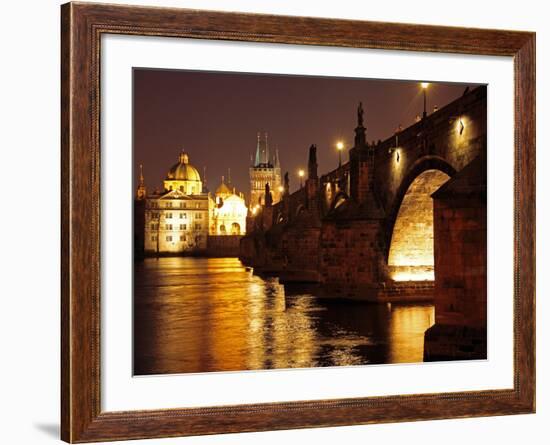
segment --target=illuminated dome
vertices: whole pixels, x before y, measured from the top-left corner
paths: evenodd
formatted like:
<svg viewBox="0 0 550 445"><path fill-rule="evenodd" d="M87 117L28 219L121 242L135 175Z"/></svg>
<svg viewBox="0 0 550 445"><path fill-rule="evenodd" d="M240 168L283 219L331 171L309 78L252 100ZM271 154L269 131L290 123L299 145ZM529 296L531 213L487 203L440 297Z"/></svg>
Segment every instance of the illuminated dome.
<svg viewBox="0 0 550 445"><path fill-rule="evenodd" d="M199 174L196 168L190 164L188 154L184 151L182 151L179 156L179 162L171 167L164 181L164 189L167 191L178 190L183 193L189 195L197 195L202 193L203 185Z"/></svg>
<svg viewBox="0 0 550 445"><path fill-rule="evenodd" d="M224 196L231 195L233 194L229 187L223 182L223 178L222 181L218 188L216 189L215 194L217 196Z"/></svg>
<svg viewBox="0 0 550 445"><path fill-rule="evenodd" d="M171 167L167 175L167 180L186 181L201 181L200 176L196 168L189 163L189 158L187 154L183 150L179 156L179 162Z"/></svg>

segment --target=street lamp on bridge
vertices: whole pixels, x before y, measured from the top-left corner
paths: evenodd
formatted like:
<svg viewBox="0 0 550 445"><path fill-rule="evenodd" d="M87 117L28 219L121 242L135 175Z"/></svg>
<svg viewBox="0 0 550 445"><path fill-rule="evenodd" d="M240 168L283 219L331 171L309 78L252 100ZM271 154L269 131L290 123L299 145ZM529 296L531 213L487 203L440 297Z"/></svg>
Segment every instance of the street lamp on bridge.
<svg viewBox="0 0 550 445"><path fill-rule="evenodd" d="M305 174L304 170L302 169L301 168L298 172L298 175L300 179L300 188L304 187L303 186L303 178Z"/></svg>
<svg viewBox="0 0 550 445"><path fill-rule="evenodd" d="M426 104L426 91L429 85L430 84L426 82L422 82L421 85L421 87L423 91L423 105L424 103L423 112L423 118L425 118L427 117Z"/></svg>
<svg viewBox="0 0 550 445"><path fill-rule="evenodd" d="M338 149L339 161L339 166L340 168L342 164L341 155L342 151L344 147L344 143L342 141L338 141L336 145L337 151Z"/></svg>

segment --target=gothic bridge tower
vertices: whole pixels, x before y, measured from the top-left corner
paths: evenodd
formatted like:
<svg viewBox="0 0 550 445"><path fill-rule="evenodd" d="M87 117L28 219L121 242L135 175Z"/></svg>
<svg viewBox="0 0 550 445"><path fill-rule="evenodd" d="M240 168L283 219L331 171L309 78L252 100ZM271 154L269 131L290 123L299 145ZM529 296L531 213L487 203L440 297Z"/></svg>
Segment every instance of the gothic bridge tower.
<svg viewBox="0 0 550 445"><path fill-rule="evenodd" d="M253 208L257 205L261 206L265 205L265 196L266 184L268 184L272 194L274 204L281 200L283 188L282 185L281 170L278 149L271 157L268 142L268 136L265 132L263 140L259 132L257 135L257 145L256 152L249 169L250 185L250 207Z"/></svg>

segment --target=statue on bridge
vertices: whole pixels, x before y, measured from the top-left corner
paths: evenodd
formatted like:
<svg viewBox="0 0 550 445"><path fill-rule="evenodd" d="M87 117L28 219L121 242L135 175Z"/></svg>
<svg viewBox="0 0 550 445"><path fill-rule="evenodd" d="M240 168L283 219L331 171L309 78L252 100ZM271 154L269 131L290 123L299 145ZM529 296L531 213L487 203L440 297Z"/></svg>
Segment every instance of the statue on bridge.
<svg viewBox="0 0 550 445"><path fill-rule="evenodd" d="M290 189L289 176L288 172L285 172L284 179L284 192L285 194L289 194Z"/></svg>
<svg viewBox="0 0 550 445"><path fill-rule="evenodd" d="M269 183L266 183L265 188L265 206L267 207L271 207L273 203L273 201L272 192L271 194Z"/></svg>
<svg viewBox="0 0 550 445"><path fill-rule="evenodd" d="M359 105L357 109L357 115L358 125L355 130L355 148L364 147L368 147L366 140L366 130L364 126L364 112L362 102L359 102Z"/></svg>
<svg viewBox="0 0 550 445"><path fill-rule="evenodd" d="M316 179L318 178L317 171L318 166L317 161L317 148L315 144L312 144L309 149L308 166L308 179Z"/></svg>

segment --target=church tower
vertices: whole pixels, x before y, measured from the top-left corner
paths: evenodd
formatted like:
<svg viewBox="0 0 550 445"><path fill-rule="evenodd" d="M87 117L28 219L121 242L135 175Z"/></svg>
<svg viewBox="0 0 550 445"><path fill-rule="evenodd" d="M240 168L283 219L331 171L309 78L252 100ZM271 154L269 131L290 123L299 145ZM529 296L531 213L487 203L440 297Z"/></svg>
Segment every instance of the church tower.
<svg viewBox="0 0 550 445"><path fill-rule="evenodd" d="M268 136L265 132L262 140L260 132L257 135L257 144L255 156L252 159L252 164L249 169L250 183L250 207L252 208L257 205L261 206L265 205L265 196L266 184L268 184L273 198L273 204L281 200L283 188L282 184L281 169L278 151L277 149L271 157L268 142Z"/></svg>

